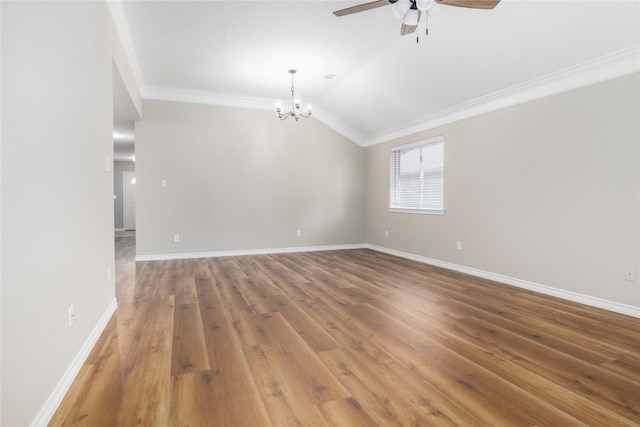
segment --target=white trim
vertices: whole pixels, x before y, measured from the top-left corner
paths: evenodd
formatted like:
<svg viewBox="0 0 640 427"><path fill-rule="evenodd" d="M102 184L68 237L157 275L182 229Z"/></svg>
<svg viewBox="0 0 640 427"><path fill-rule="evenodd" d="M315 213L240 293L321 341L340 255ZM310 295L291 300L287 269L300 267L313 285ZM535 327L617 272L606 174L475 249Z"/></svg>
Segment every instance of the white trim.
<svg viewBox="0 0 640 427"><path fill-rule="evenodd" d="M128 25L122 6L122 0L116 1L107 1L107 6L111 14L113 23L114 23L126 56L128 60L135 80L139 90L141 90L145 87L144 80L140 65L138 61L138 56L134 47Z"/></svg>
<svg viewBox="0 0 640 427"><path fill-rule="evenodd" d="M322 111L314 104L314 116L329 127L360 146L367 147L464 119L605 81L640 71L640 43L601 57L485 96L368 135L364 135L328 113ZM167 87L146 87L144 80L120 1L107 1L107 3L128 58L143 99L151 99L264 109L273 109L274 100L227 94L192 91Z"/></svg>
<svg viewBox="0 0 640 427"><path fill-rule="evenodd" d="M420 146L430 145L434 145L440 143L444 144L444 134L440 134L435 136L424 139L420 139L412 142L406 143L401 144L390 147L391 152L395 151L399 151Z"/></svg>
<svg viewBox="0 0 640 427"><path fill-rule="evenodd" d="M370 146L431 129L457 121L487 113L580 88L640 71L640 44L601 57L539 78L537 78L523 83L431 114L366 136L366 146Z"/></svg>
<svg viewBox="0 0 640 427"><path fill-rule="evenodd" d="M272 111L275 117L275 100L266 98L254 97L225 93L208 92L166 87L150 86L152 87L145 87L142 91L142 95L143 99L210 105L254 109ZM366 143L365 137L360 133L355 130L314 104L313 117L335 131L357 144L364 147Z"/></svg>
<svg viewBox="0 0 640 427"><path fill-rule="evenodd" d="M553 287L481 270L456 264L417 255L375 245L368 244L367 248L377 251L436 266L460 272L506 284L536 292L591 306L634 317L640 318L640 307L620 303Z"/></svg>
<svg viewBox="0 0 640 427"><path fill-rule="evenodd" d="M314 117L329 127L360 146L366 147L414 134L454 122L587 86L640 71L640 44L639 44L590 61L531 80L443 110L367 135L362 134L314 104ZM148 99L269 110L273 110L275 101L271 99L221 93L188 90L168 87L142 87L141 91L143 99Z"/></svg>
<svg viewBox="0 0 640 427"><path fill-rule="evenodd" d="M323 110L323 109L314 105L313 117L341 135L362 147L366 147L368 144L365 136L339 119Z"/></svg>
<svg viewBox="0 0 640 427"><path fill-rule="evenodd" d="M167 87L151 86L145 86L142 91L142 95L144 99L212 105L265 110L273 109L275 116L275 100L271 100L264 98L246 96L224 93L208 92Z"/></svg>
<svg viewBox="0 0 640 427"><path fill-rule="evenodd" d="M126 230L123 228L115 228L115 230L113 231L118 232L122 232Z"/></svg>
<svg viewBox="0 0 640 427"><path fill-rule="evenodd" d="M142 255L136 255L135 261L148 261L169 260L184 259L207 258L235 256L259 255L289 253L310 252L338 250L361 249L366 248L367 244L361 244L331 245L304 247L277 248L261 249L237 250L208 252L184 253L164 254Z"/></svg>
<svg viewBox="0 0 640 427"><path fill-rule="evenodd" d="M62 401L67 392L95 345L117 308L117 302L115 298L109 305L104 313L92 331L59 381L30 425L32 427L39 427L48 425L55 412Z"/></svg>
<svg viewBox="0 0 640 427"><path fill-rule="evenodd" d="M446 210L442 209L409 209L401 208L389 207L387 212L398 213L410 214L433 215L444 215Z"/></svg>

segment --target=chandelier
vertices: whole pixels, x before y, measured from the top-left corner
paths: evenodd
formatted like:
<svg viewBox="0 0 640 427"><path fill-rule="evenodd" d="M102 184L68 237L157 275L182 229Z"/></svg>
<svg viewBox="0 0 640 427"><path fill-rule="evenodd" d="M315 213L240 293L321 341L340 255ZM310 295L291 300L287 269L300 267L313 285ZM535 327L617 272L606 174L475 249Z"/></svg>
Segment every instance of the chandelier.
<svg viewBox="0 0 640 427"><path fill-rule="evenodd" d="M294 92L293 77L297 71L295 69L291 69L288 71L291 75L291 110L285 113L283 111L281 102L278 101L276 104L276 111L279 119L283 121L290 116L294 117L297 122L300 117L309 118L311 115L311 105L307 104L305 108L306 113L301 111L302 103L301 99L295 96Z"/></svg>

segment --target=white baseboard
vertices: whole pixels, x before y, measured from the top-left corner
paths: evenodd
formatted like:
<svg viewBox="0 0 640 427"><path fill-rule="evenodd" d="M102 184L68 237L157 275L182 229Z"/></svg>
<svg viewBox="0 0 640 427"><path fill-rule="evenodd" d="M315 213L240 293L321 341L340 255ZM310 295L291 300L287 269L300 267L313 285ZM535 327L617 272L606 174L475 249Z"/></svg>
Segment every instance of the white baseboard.
<svg viewBox="0 0 640 427"><path fill-rule="evenodd" d="M452 263L412 254L396 250L375 245L368 244L366 247L373 250L452 270L510 285L548 295L572 301L622 314L640 318L640 307L615 302L587 295L552 287L511 277L485 271Z"/></svg>
<svg viewBox="0 0 640 427"><path fill-rule="evenodd" d="M499 274L447 262L370 244L352 244L348 245L334 245L303 247L279 248L205 252L144 255L137 255L135 261L150 261L184 259L255 255L335 250L358 249L367 248L381 252L456 271L537 292L548 295L553 296L622 314L640 318L640 307L633 306L561 289Z"/></svg>
<svg viewBox="0 0 640 427"><path fill-rule="evenodd" d="M529 290L604 309L622 314L640 318L640 307L623 304L587 295L577 293L502 275L443 261L417 255L371 244L352 244L348 245L335 245L303 247L227 251L188 253L149 255L136 256L136 261L144 261L253 255L355 249L365 248L460 272ZM115 311L117 307L117 302L114 298L88 337L70 365L30 425L32 427L42 427L47 426L68 390Z"/></svg>
<svg viewBox="0 0 640 427"><path fill-rule="evenodd" d="M260 255L284 253L311 252L337 250L360 249L366 248L367 244L348 244L346 245L330 245L306 247L273 248L265 249L236 250L228 251L203 252L187 253L162 254L146 255L136 255L135 261L150 261L167 260L184 259L205 258L235 256Z"/></svg>
<svg viewBox="0 0 640 427"><path fill-rule="evenodd" d="M85 362L109 321L116 310L117 306L117 302L115 298L110 304L76 355L71 364L67 369L30 425L32 427L42 427L47 426L81 368Z"/></svg>
<svg viewBox="0 0 640 427"><path fill-rule="evenodd" d="M335 245L304 247L276 248L264 249L188 253L144 255L137 255L135 261L149 261L183 259L236 256L319 251L335 250L358 249L366 248L433 265L510 285L545 294L634 317L640 318L640 307L623 304L587 295L548 286L515 278L460 265L370 244L352 244L348 245Z"/></svg>

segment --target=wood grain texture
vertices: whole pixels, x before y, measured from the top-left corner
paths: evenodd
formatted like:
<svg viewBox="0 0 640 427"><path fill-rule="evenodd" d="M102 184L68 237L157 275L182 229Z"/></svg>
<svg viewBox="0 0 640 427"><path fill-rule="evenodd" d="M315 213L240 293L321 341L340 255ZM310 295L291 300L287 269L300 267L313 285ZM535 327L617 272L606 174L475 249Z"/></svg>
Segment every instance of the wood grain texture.
<svg viewBox="0 0 640 427"><path fill-rule="evenodd" d="M354 250L134 263L135 239L118 237L116 266L118 309L50 423L54 426L456 426L490 425L503 426L640 426L640 320L368 250Z"/></svg>

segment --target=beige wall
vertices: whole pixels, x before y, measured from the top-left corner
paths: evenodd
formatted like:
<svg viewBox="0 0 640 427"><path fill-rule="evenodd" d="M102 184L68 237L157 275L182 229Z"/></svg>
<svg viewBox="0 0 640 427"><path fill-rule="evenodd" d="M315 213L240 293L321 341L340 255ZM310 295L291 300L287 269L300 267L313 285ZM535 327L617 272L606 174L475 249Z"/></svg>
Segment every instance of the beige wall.
<svg viewBox="0 0 640 427"><path fill-rule="evenodd" d="M626 267L638 268L639 244L639 78L636 74L462 121L367 149L367 242L379 246L633 306L640 306L640 282L628 282L623 279ZM389 150L391 146L441 134L445 136L445 216L388 213L389 187ZM456 241L462 241L463 251L456 251ZM384 230L389 230L390 238L384 238Z"/></svg>
<svg viewBox="0 0 640 427"><path fill-rule="evenodd" d="M2 101L1 218L1 287L2 291L1 314L2 363L1 382L1 426L29 426L114 299L113 172L104 173L104 160L113 158L112 55L119 49L106 5L101 2L1 2ZM68 327L67 311L70 304L75 306L75 326Z"/></svg>
<svg viewBox="0 0 640 427"><path fill-rule="evenodd" d="M271 112L165 102L144 102L145 118L136 124L138 254L145 255L355 244L365 242L639 307L639 282L624 282L624 267L639 268L639 87L637 74L452 124L364 150L314 120L279 122ZM113 172L103 172L103 159L112 157L112 60L124 74L128 88L136 85L104 4L95 2L1 2L1 70L2 154L0 166L1 222L1 425L27 425L33 419L115 296L114 285L105 272L113 267ZM389 150L391 146L439 134L445 135L445 216L425 216L388 213ZM70 329L67 324L67 307L74 303L77 323ZM138 111L141 105L138 91L131 94ZM455 241L463 241L463 251L455 251ZM182 242L172 243L174 233L180 233ZM168 180L167 189L160 188L160 179ZM294 236L297 229L304 231L302 239Z"/></svg>
<svg viewBox="0 0 640 427"><path fill-rule="evenodd" d="M274 112L158 101L144 101L145 120L136 123L137 225L137 254L142 256L169 254L353 244L362 244L365 238L364 211L364 150L314 119L279 122ZM173 234L180 234L180 243L173 243ZM161 188L161 179L167 179L167 188ZM297 229L302 230L302 238L295 237Z"/></svg>

